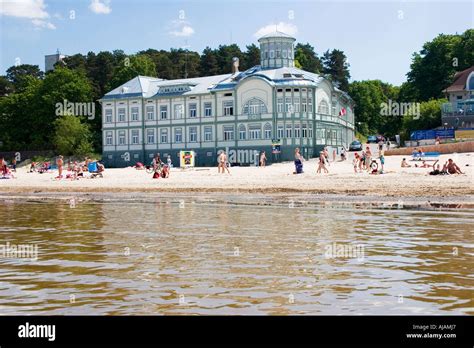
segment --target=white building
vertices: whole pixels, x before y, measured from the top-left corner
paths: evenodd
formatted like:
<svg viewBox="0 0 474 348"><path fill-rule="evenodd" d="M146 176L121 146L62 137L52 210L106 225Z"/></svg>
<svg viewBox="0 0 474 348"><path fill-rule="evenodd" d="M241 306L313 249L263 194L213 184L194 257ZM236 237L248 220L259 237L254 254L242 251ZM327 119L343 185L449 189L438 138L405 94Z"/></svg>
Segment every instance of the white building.
<svg viewBox="0 0 474 348"><path fill-rule="evenodd" d="M179 150L195 150L197 165L215 165L218 151L227 149L231 163L253 163L255 154L265 150L270 163L277 160L293 160L295 147L299 147L306 158L317 156L323 146L347 146L354 139L354 124L353 103L349 96L335 87L332 83L323 77L294 67L294 38L280 32L274 32L259 39L261 54L261 64L242 72L236 71L230 74L206 77L171 80L139 76L101 97L103 125L103 159L107 166L127 166L138 162L149 163L156 152L163 157L170 155L177 164ZM282 152L277 155L272 153L272 144L279 144Z"/></svg>

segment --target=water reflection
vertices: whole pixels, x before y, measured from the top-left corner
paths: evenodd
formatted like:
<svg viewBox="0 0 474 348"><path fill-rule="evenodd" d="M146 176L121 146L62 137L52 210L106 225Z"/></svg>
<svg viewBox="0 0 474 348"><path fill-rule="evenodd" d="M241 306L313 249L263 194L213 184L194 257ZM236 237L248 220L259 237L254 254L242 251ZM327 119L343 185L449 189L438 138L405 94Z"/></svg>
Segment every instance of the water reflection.
<svg viewBox="0 0 474 348"><path fill-rule="evenodd" d="M11 314L284 314L473 314L473 235L472 209L457 210L387 209L364 205L339 205L331 203L313 205L299 204L295 205L275 204L252 205L176 198L145 203L123 202L78 202L74 208L60 201L43 203L11 201L0 203L0 243L39 244L38 262L0 257L0 313ZM340 247L346 252L363 245L363 258L343 254L329 258L325 253L329 246Z"/></svg>

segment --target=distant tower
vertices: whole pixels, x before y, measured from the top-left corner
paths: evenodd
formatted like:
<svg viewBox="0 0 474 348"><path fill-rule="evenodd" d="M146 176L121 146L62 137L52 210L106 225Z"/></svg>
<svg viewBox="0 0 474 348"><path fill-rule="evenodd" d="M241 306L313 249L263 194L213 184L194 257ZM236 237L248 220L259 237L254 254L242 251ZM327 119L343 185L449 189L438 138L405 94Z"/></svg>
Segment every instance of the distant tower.
<svg viewBox="0 0 474 348"><path fill-rule="evenodd" d="M56 54L49 55L45 55L45 72L47 72L54 69L54 65L58 62L60 61L62 62L64 58L68 57L67 56L60 53L58 48Z"/></svg>
<svg viewBox="0 0 474 348"><path fill-rule="evenodd" d="M297 40L291 36L279 31L275 31L261 37L258 41L260 43L261 63L262 68L268 68L272 69L284 67L294 67L294 42Z"/></svg>

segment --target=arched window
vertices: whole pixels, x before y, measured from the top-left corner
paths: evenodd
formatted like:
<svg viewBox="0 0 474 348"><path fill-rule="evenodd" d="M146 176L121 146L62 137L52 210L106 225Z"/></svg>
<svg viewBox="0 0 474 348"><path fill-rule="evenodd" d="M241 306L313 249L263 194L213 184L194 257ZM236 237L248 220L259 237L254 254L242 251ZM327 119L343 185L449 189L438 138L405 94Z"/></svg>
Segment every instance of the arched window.
<svg viewBox="0 0 474 348"><path fill-rule="evenodd" d="M260 114L267 113L267 109L265 103L261 100L257 98L252 98L245 104L243 110L243 114L250 115L256 115Z"/></svg>
<svg viewBox="0 0 474 348"><path fill-rule="evenodd" d="M239 140L246 140L246 128L244 124L241 124L239 127Z"/></svg>
<svg viewBox="0 0 474 348"><path fill-rule="evenodd" d="M329 114L329 106L326 100L323 99L320 103L318 109L318 113L323 114Z"/></svg>
<svg viewBox="0 0 474 348"><path fill-rule="evenodd" d="M474 90L474 73L471 73L471 74L468 81L468 90Z"/></svg>
<svg viewBox="0 0 474 348"><path fill-rule="evenodd" d="M264 138L267 139L271 139L272 137L272 127L270 123L266 123L264 126Z"/></svg>

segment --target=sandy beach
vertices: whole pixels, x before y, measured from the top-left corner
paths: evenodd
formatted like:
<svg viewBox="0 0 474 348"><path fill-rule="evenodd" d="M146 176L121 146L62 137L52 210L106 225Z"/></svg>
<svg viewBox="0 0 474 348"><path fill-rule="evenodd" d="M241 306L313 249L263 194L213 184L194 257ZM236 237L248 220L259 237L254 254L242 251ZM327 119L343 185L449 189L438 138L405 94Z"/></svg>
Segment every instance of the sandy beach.
<svg viewBox="0 0 474 348"><path fill-rule="evenodd" d="M347 161L330 162L329 174L316 174L317 160L314 159L304 162L304 174L294 175L294 164L290 162L275 164L263 168L255 167L231 167L231 174L219 174L216 168L172 168L170 178L166 179L152 179L150 174L143 170L137 170L132 167L117 169L105 169L104 178L72 180L66 179L56 180L57 171L43 174L28 173L26 168L18 168L15 179L0 180L0 192L4 194L31 194L59 192L116 193L136 192L165 193L210 193L214 192L231 193L281 193L296 194L301 193L358 196L395 197L464 197L469 200L474 191L473 178L474 153L440 155L440 164L452 157L465 174L464 175L428 176L429 168L415 168L414 164L419 162L409 161L411 168L401 168L400 163L403 157L409 160L408 156L386 156L385 174L374 175L367 173L354 173L351 152Z"/></svg>

